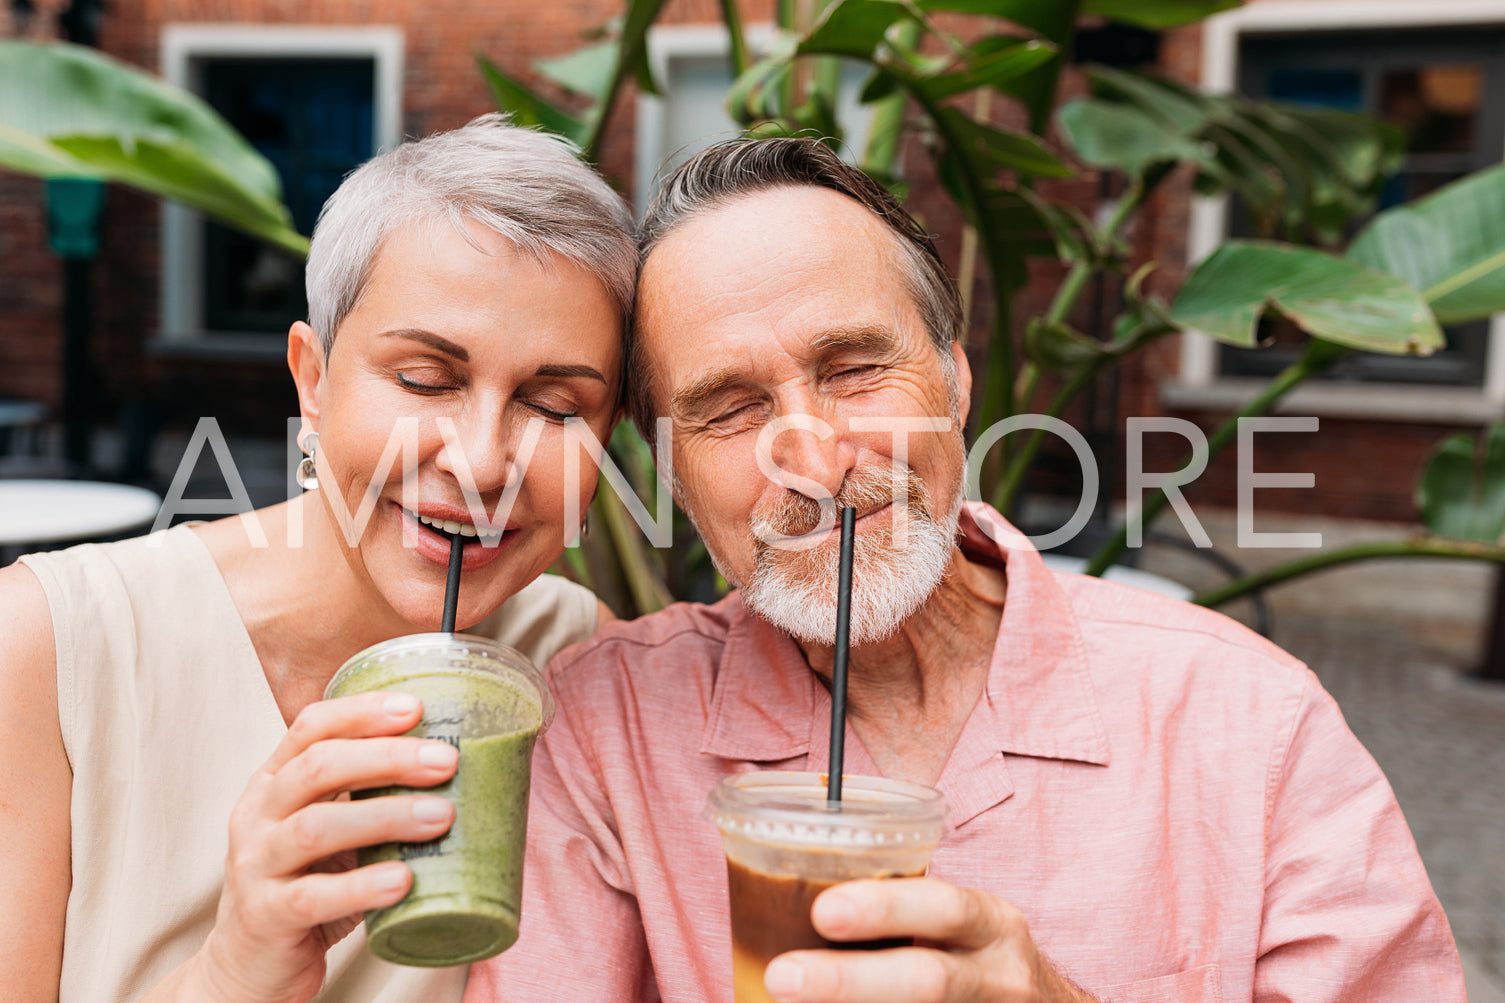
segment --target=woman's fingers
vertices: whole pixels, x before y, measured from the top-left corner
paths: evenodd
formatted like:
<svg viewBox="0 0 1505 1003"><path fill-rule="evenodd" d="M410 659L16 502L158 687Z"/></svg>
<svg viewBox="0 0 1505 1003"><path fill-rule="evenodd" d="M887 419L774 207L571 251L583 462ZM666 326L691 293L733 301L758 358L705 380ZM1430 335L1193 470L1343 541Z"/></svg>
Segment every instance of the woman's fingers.
<svg viewBox="0 0 1505 1003"><path fill-rule="evenodd" d="M263 791L263 812L273 820L285 819L304 806L333 797L341 792L397 785L429 788L452 777L458 763L458 750L441 741L402 737L396 738L325 739L309 747L273 773Z"/></svg>
<svg viewBox="0 0 1505 1003"><path fill-rule="evenodd" d="M387 842L424 842L438 838L448 831L454 819L454 806L444 798L424 795L401 796L393 795L354 801L322 802L309 805L295 812L272 829L262 845L263 858L260 869L268 875L286 875L303 871L343 850Z"/></svg>
<svg viewBox="0 0 1505 1003"><path fill-rule="evenodd" d="M317 742L333 738L362 738L398 735L417 725L421 717L421 700L409 693L373 691L309 704L295 719L286 735L263 766L265 771L273 774Z"/></svg>
<svg viewBox="0 0 1505 1003"><path fill-rule="evenodd" d="M246 917L248 927L256 929L283 929L291 932L310 930L368 910L393 905L404 896L412 883L412 872L402 862L390 861L338 874L312 873L276 885L258 900L254 908L263 912L261 916Z"/></svg>

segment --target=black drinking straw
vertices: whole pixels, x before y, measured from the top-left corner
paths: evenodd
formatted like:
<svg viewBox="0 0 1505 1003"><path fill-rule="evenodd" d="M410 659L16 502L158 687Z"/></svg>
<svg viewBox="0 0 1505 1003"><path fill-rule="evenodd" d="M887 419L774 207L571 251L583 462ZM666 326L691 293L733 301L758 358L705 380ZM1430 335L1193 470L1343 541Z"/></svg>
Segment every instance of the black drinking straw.
<svg viewBox="0 0 1505 1003"><path fill-rule="evenodd" d="M454 633L461 572L461 562L463 546L463 538L457 532L451 538L444 604L442 617L441 632Z"/></svg>
<svg viewBox="0 0 1505 1003"><path fill-rule="evenodd" d="M841 511L841 526L837 616L832 686L832 710L829 749L828 802L837 804L841 801L846 709L847 675L855 513L854 507L843 507Z"/></svg>

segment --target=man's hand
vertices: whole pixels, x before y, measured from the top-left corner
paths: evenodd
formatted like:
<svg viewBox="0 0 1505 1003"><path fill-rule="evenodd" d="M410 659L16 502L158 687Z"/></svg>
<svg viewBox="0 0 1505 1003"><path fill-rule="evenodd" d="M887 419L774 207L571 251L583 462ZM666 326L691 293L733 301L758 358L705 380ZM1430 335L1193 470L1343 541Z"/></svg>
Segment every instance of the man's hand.
<svg viewBox="0 0 1505 1003"><path fill-rule="evenodd" d="M1092 999L1055 971L1037 950L1021 912L1009 904L983 891L961 888L930 878L852 881L830 889L818 896L811 911L815 930L833 942L913 936L917 946L878 951L794 951L778 956L765 971L765 986L778 1003L952 1003L956 1001L1016 1001L1020 1003L1091 1003Z"/></svg>

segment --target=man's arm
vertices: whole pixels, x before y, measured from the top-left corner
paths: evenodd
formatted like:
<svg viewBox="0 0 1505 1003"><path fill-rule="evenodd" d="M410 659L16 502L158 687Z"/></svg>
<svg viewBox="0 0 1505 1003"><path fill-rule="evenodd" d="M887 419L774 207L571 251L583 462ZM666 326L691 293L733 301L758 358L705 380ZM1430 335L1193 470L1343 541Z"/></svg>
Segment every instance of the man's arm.
<svg viewBox="0 0 1505 1003"><path fill-rule="evenodd" d="M1393 792L1376 763L1349 730L1332 698L1313 681L1301 699L1290 739L1270 767L1265 904L1255 978L1255 999L1290 999L1326 1003L1382 1000L1459 1001L1466 999L1457 951L1445 916L1435 896Z"/></svg>

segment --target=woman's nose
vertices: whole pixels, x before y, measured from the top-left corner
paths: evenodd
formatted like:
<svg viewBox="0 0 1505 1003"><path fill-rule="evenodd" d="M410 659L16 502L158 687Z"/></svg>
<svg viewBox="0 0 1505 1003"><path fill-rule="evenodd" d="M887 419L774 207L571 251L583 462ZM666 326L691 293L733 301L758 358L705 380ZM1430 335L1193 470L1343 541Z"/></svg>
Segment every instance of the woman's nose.
<svg viewBox="0 0 1505 1003"><path fill-rule="evenodd" d="M436 467L455 477L463 489L472 488L483 495L492 494L505 488L518 476L515 460L516 452L509 428L502 421L459 421L441 417L438 422L443 444L435 459Z"/></svg>

